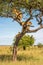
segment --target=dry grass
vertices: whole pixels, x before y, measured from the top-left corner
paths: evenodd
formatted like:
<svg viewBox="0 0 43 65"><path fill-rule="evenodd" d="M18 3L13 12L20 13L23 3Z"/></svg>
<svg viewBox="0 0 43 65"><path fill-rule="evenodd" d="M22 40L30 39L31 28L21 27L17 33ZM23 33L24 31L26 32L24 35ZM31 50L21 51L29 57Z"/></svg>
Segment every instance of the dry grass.
<svg viewBox="0 0 43 65"><path fill-rule="evenodd" d="M43 65L43 48L31 47L32 48L28 48L28 49L24 51L21 49L22 50L18 50L18 55L17 53L18 57L18 60L14 62L15 61L9 60L6 58L8 60L0 60L0 65L13 65L11 64L16 65ZM6 55L12 55L12 52L10 50L10 46L0 46L0 55L3 55L1 56ZM4 56L3 58L5 58Z"/></svg>
<svg viewBox="0 0 43 65"><path fill-rule="evenodd" d="M11 50L10 52L11 48L10 50L11 46L0 46L0 56L2 54L3 55L7 55L11 54Z"/></svg>

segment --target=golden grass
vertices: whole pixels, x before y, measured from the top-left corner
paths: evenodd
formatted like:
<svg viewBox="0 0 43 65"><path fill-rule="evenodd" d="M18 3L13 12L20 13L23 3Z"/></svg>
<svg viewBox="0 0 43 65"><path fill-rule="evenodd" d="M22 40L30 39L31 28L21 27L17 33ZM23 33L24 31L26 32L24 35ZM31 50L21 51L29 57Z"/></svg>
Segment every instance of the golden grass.
<svg viewBox="0 0 43 65"><path fill-rule="evenodd" d="M11 54L11 53L10 49L11 51L10 47L12 46L0 46L0 56L2 54L3 55L7 55Z"/></svg>
<svg viewBox="0 0 43 65"><path fill-rule="evenodd" d="M0 65L43 65L43 48L31 47L32 48L28 48L28 49L24 51L22 50L18 50L18 53L17 53L19 60L15 61L15 62L11 60L1 61L0 60ZM11 55L12 53L10 50L10 46L0 46L0 55Z"/></svg>

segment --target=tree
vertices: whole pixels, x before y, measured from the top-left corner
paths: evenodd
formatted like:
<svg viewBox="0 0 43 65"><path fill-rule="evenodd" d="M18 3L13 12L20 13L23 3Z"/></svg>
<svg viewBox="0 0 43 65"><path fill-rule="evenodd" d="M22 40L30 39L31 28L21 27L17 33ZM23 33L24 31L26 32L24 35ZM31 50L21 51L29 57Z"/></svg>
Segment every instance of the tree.
<svg viewBox="0 0 43 65"><path fill-rule="evenodd" d="M40 48L43 47L43 44L42 43L38 43L38 45L36 45Z"/></svg>
<svg viewBox="0 0 43 65"><path fill-rule="evenodd" d="M34 44L34 40L35 40L33 36L25 35L21 38L21 39L18 44L18 46L22 46L25 51L26 47L31 46Z"/></svg>
<svg viewBox="0 0 43 65"><path fill-rule="evenodd" d="M33 34L30 38L29 44L30 43L29 45L32 46L33 45L35 40L33 36Z"/></svg>
<svg viewBox="0 0 43 65"><path fill-rule="evenodd" d="M41 0L40 2L39 0L29 0L29 3L28 0L16 0L16 1L15 0L0 0L0 15L1 17L9 17L9 18L12 18L13 20L16 20L16 22L18 22L20 24L20 26L22 26L22 31L20 33L16 35L16 40L14 46L13 46L13 60L16 60L17 57L17 46L18 46L18 42L19 42L19 40L27 33L37 32L39 30L43 28L43 3L42 3L43 1ZM33 27L33 25L31 25L32 23L30 23L30 20L32 20L33 19L34 20L34 18L36 19L37 27L36 28L34 27L35 29L30 29L30 27ZM25 23L23 23L22 18L24 18L24 16L23 16L24 14L29 17L28 18L26 16L24 20ZM22 15L22 18L21 18ZM36 13L36 12L38 12ZM27 19L25 20L25 19ZM34 26L36 26L34 25ZM14 13L15 12L15 13ZM20 18L19 18L20 17ZM29 24L28 24L29 23Z"/></svg>

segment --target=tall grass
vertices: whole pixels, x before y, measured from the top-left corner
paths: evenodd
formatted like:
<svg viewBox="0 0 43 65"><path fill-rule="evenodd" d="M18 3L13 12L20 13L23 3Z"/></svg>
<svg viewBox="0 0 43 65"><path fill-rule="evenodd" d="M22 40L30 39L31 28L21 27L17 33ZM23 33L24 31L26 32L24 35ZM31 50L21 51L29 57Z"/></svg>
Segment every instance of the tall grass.
<svg viewBox="0 0 43 65"><path fill-rule="evenodd" d="M0 65L13 65L11 64L16 65L43 65L43 48L34 47L26 48L28 49L24 51L23 49L19 49L17 55L17 61L13 62L15 61L12 61L12 51L9 49L11 48L7 46L6 48L4 45L3 49L1 46L0 49Z"/></svg>

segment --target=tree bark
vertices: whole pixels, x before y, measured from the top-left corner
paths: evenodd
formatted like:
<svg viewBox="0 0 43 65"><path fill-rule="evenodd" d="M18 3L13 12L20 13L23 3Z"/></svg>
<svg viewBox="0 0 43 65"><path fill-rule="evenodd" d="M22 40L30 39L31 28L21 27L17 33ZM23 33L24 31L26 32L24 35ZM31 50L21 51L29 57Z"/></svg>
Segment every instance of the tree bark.
<svg viewBox="0 0 43 65"><path fill-rule="evenodd" d="M25 33L19 33L21 34L17 34L15 43L13 47L13 61L17 60L17 48L19 41L23 36Z"/></svg>
<svg viewBox="0 0 43 65"><path fill-rule="evenodd" d="M13 60L15 61L17 58L17 48L16 44L13 48Z"/></svg>

